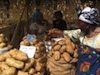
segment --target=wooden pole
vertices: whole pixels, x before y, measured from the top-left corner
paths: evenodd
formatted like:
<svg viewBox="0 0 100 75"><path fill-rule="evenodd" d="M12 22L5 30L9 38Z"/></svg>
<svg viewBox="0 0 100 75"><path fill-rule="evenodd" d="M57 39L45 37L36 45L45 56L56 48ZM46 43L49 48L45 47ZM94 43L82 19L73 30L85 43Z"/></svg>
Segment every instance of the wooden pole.
<svg viewBox="0 0 100 75"><path fill-rule="evenodd" d="M17 32L18 34L19 27L23 14L25 10L25 7L24 7L22 12L18 21L13 35L11 41L12 46L13 45L15 40L16 40Z"/></svg>
<svg viewBox="0 0 100 75"><path fill-rule="evenodd" d="M26 20L27 18L26 23L27 21L25 28L26 26L25 30L26 28L25 35L28 33L29 33L29 24L28 26L29 22L29 18L28 14L29 10L29 6L30 0L25 0L26 2Z"/></svg>

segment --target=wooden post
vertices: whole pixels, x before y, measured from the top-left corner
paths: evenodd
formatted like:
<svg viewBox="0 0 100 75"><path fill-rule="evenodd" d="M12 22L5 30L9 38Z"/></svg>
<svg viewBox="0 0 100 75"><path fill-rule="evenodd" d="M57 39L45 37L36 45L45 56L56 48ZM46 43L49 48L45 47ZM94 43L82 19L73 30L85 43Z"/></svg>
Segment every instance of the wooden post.
<svg viewBox="0 0 100 75"><path fill-rule="evenodd" d="M19 27L23 14L25 10L25 7L24 7L22 12L18 21L13 35L11 41L12 46L13 45L15 40L16 40L17 32L18 34Z"/></svg>

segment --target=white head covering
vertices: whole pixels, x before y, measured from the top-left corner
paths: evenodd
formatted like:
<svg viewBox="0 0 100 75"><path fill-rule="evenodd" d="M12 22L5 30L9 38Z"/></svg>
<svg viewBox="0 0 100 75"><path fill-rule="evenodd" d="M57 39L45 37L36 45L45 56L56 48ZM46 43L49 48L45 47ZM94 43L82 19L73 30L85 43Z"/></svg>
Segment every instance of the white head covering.
<svg viewBox="0 0 100 75"><path fill-rule="evenodd" d="M88 7L84 8L80 13L77 14L81 14L79 16L79 20L83 21L90 24L99 24L99 23L96 17L97 17L99 12L98 11L96 8L93 8Z"/></svg>

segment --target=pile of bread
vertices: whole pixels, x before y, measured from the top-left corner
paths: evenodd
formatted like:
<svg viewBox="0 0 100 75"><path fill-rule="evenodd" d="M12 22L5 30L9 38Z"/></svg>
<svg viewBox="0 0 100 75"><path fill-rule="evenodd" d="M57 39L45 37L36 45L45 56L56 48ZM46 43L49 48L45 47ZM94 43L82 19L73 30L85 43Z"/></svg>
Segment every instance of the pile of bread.
<svg viewBox="0 0 100 75"><path fill-rule="evenodd" d="M0 75L42 75L41 73L43 70L43 66L42 68L43 65L35 60L34 58L28 58L26 53L23 52L17 49L13 49L9 51L4 53L5 54L0 55Z"/></svg>
<svg viewBox="0 0 100 75"><path fill-rule="evenodd" d="M78 60L78 49L77 45L70 40L70 38L65 38L62 40L54 42L51 49L48 54L48 56L52 57L55 61L63 60L64 62L64 60L68 63L76 63Z"/></svg>

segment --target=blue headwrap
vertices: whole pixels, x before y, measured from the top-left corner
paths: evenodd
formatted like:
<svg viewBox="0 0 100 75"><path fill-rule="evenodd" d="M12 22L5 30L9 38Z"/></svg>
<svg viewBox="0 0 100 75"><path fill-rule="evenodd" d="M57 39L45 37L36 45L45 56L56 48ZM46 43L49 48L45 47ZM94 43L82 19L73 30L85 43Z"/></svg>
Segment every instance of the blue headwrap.
<svg viewBox="0 0 100 75"><path fill-rule="evenodd" d="M37 21L40 15L42 15L42 12L39 12L41 11L37 9L33 16L33 20Z"/></svg>
<svg viewBox="0 0 100 75"><path fill-rule="evenodd" d="M97 18L99 11L95 8L85 7L87 8L85 8L81 11L82 10L78 10L78 15L79 19L87 23L92 24L97 24L98 26L99 23L97 19Z"/></svg>

